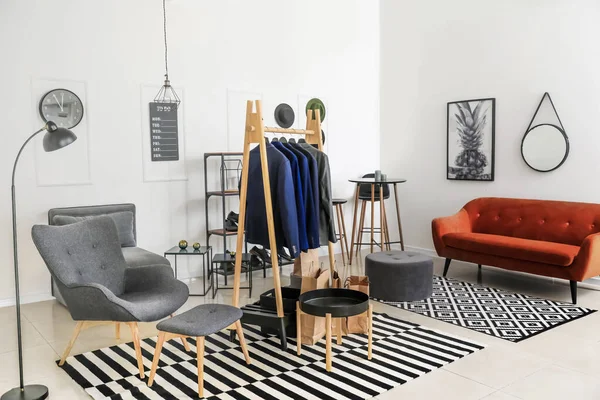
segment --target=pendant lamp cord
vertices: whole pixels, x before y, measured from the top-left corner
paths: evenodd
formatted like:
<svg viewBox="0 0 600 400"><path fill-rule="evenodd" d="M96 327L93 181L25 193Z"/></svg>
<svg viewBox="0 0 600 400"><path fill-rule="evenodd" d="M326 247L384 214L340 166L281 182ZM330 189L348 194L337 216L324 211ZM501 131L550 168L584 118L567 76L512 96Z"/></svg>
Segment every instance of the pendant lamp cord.
<svg viewBox="0 0 600 400"><path fill-rule="evenodd" d="M167 27L166 6L166 0L163 0L163 17L164 35L165 57L165 77L168 81L168 55L167 34Z"/></svg>

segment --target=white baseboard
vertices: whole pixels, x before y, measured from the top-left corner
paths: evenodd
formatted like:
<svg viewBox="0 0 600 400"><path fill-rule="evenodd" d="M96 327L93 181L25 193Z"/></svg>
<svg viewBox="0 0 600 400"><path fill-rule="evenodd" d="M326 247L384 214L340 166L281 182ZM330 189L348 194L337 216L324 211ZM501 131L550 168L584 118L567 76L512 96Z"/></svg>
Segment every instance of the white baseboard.
<svg viewBox="0 0 600 400"><path fill-rule="evenodd" d="M498 270L502 270L508 273L525 276L531 279L542 279L551 281L558 284L565 285L569 285L569 282L567 280L526 273L524 272L508 270L504 270L501 268L495 268ZM589 279L583 282L579 282L578 285L581 288L589 289L594 290L600 290L600 276ZM434 249L424 248L419 247L415 246L406 245L404 249L417 252L436 258L441 259L442 257L438 256L436 251Z"/></svg>
<svg viewBox="0 0 600 400"><path fill-rule="evenodd" d="M432 249L418 247L414 246L406 245L405 248L406 250L421 253L429 256L433 258L442 258L438 256L436 251Z"/></svg>
<svg viewBox="0 0 600 400"><path fill-rule="evenodd" d="M55 298L48 292L42 292L40 293L27 294L21 296L21 304L34 303L44 301L52 300ZM0 299L0 308L13 306L16 304L14 296L13 298Z"/></svg>
<svg viewBox="0 0 600 400"><path fill-rule="evenodd" d="M51 300L56 299L48 292L43 292L39 293L29 294L21 296L21 304L25 304ZM566 285L569 283L565 280L536 275L526 273L517 271L504 270L505 272L518 275L525 276L531 279L539 279L550 280L555 283ZM415 246L405 245L406 250L425 254L433 258L441 259L442 257L438 256L434 249L426 248ZM579 287L594 290L600 290L600 276L598 277L594 277L579 283ZM15 298L7 298L5 299L0 299L0 308L4 307L15 306ZM326 249L320 249L323 256L328 254ZM495 268L498 270L503 270L500 268Z"/></svg>

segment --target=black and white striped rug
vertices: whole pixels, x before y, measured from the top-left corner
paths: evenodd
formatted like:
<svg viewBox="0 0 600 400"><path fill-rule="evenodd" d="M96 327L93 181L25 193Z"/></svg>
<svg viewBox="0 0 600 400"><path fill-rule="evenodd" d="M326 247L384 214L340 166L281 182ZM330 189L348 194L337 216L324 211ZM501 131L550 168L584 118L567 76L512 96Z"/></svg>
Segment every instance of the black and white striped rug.
<svg viewBox="0 0 600 400"><path fill-rule="evenodd" d="M486 287L444 277L433 276L433 293L431 297L423 301L405 302L391 302L375 299L374 300L406 310L513 342L518 342L550 329L590 314L597 310L581 307L568 303L550 300L507 291L490 287Z"/></svg>
<svg viewBox="0 0 600 400"><path fill-rule="evenodd" d="M296 356L296 342L290 339L287 352L281 352L278 339L265 337L253 327L243 326L252 361L252 365L246 365L240 348L230 342L226 333L222 332L206 338L204 372L205 396L210 399L265 399L274 400L297 399L366 399L371 398L479 350L485 347L476 343L382 314L374 314L373 359L367 360L367 335L351 335L344 337L342 345L333 344L333 370L328 374L325 369L325 345L323 340L314 346L302 346L302 356ZM180 399L197 398L197 376L195 340L189 338L190 352L186 353L181 342L174 340L165 343L154 383L150 389L139 377L133 344L128 343L69 357L63 368L93 399ZM143 339L143 354L146 371L150 370L156 338Z"/></svg>

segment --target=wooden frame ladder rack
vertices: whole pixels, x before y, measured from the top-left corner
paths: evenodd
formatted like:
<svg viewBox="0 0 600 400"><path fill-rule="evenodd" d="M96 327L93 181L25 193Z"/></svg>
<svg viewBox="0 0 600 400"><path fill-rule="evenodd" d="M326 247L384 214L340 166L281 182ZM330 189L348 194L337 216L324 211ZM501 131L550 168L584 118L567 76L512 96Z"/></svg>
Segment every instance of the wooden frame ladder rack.
<svg viewBox="0 0 600 400"><path fill-rule="evenodd" d="M262 105L260 100L252 101L247 101L246 118L240 197L240 205L236 254L242 254L244 240L247 194L249 169L250 147L253 143L259 145L267 221L268 233L274 284L274 292L276 300L276 310L278 318L284 318L284 313L277 251L274 224L270 183L267 159L267 150L264 136L267 132L271 133L298 134L305 135L305 139L308 144L317 145L318 150L323 151L321 122L319 110L309 110L307 114L306 130L272 127L265 127L262 116ZM236 257L234 274L233 305L239 308L239 300L242 257ZM333 275L335 268L334 260L333 243L329 242L328 246L330 269Z"/></svg>

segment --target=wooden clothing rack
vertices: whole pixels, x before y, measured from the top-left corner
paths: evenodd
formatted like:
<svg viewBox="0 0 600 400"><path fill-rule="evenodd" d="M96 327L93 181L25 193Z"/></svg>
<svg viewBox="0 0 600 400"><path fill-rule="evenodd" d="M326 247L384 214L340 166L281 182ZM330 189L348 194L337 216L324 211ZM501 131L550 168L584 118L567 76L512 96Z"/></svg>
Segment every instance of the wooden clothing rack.
<svg viewBox="0 0 600 400"><path fill-rule="evenodd" d="M277 317L284 318L284 313L278 260L274 224L266 145L264 135L268 132L274 133L295 134L305 135L306 142L310 144L316 144L319 150L323 152L320 110L308 110L307 115L306 130L271 127L265 127L262 116L262 105L261 100L247 101L242 173L241 182L239 219L236 254L242 254L244 241L243 236L245 229L245 217L246 211L249 168L250 148L252 144L259 144L266 213L269 241L269 246L271 250L271 256L276 304ZM239 307L239 299L242 257L236 257L234 273L233 306ZM333 243L329 241L328 248L331 274L335 271Z"/></svg>

